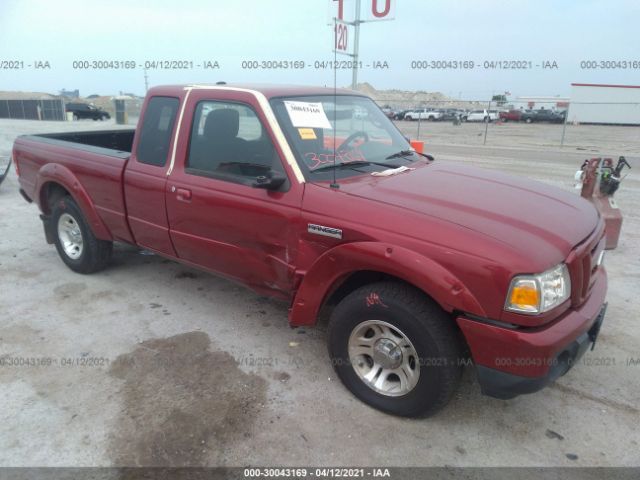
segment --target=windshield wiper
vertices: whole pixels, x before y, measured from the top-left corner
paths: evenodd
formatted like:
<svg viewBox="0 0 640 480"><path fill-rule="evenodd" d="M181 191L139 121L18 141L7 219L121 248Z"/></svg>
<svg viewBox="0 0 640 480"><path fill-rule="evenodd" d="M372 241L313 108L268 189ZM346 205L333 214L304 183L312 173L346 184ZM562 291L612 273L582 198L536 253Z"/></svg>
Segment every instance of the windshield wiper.
<svg viewBox="0 0 640 480"><path fill-rule="evenodd" d="M325 165L311 170L311 173L322 171L335 168L347 168L356 166L360 166L375 165L384 167L385 169L392 168L397 168L397 166L395 165L379 162L365 161L353 161L351 162L338 162Z"/></svg>
<svg viewBox="0 0 640 480"><path fill-rule="evenodd" d="M432 161L434 160L434 157L430 155L415 151L416 150L402 150L398 152L397 152L386 157L386 161L387 160L398 158L405 158L409 156L414 154L422 156Z"/></svg>

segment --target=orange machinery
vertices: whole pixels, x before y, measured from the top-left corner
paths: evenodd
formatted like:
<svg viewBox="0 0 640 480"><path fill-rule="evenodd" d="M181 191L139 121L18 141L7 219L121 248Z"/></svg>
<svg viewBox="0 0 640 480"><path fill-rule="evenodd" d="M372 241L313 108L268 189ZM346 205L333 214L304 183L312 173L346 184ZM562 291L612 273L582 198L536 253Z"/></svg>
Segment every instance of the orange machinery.
<svg viewBox="0 0 640 480"><path fill-rule="evenodd" d="M581 196L592 202L605 221L606 227L606 249L616 249L618 242L622 224L622 214L613 196L621 183L621 172L624 167L631 168L625 158L621 156L615 168L611 158L596 158L585 160L581 168L581 173L577 175L582 182Z"/></svg>

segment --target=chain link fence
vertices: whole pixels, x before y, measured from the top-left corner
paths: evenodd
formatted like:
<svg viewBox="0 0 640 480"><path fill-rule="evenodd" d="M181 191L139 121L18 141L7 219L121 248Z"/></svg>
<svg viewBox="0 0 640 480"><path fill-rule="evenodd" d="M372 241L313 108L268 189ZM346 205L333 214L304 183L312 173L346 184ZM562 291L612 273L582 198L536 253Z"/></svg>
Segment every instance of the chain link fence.
<svg viewBox="0 0 640 480"><path fill-rule="evenodd" d="M26 100L18 100L6 99L0 101L0 118L13 119L40 120L65 120L65 112L64 101L60 99Z"/></svg>
<svg viewBox="0 0 640 480"><path fill-rule="evenodd" d="M615 153L640 155L640 103L628 102L536 102L533 106L524 102L497 103L493 101L471 100L438 100L418 102L410 101L387 101L378 99L378 103L404 134L412 139L435 144L451 144L529 148L549 147L591 151L609 151Z"/></svg>

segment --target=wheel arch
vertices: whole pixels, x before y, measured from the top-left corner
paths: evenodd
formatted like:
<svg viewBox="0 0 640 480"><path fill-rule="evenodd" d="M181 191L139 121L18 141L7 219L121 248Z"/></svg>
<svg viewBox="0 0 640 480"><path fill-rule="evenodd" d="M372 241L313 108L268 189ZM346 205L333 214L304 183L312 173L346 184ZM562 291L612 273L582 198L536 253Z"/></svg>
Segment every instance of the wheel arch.
<svg viewBox="0 0 640 480"><path fill-rule="evenodd" d="M111 233L98 214L89 195L73 173L67 168L58 164L45 164L38 172L36 188L36 198L40 209L45 216L51 215L52 209L55 202L64 196L69 195L77 204L94 234L99 240L113 240Z"/></svg>
<svg viewBox="0 0 640 480"><path fill-rule="evenodd" d="M393 280L405 283L419 290L439 304L442 309L448 312L463 311L482 316L486 314L477 300L458 278L435 261L405 248L378 242L359 242L341 245L326 252L319 257L304 276L293 300L289 315L290 324L294 326L315 325L322 308L337 302L354 290L364 285L381 280Z"/></svg>

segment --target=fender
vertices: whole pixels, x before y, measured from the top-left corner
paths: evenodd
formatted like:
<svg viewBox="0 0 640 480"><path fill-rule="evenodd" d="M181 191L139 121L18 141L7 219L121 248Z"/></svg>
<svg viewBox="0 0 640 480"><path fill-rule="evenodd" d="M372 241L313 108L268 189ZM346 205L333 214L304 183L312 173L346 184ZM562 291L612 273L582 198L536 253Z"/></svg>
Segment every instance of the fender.
<svg viewBox="0 0 640 480"><path fill-rule="evenodd" d="M98 239L111 241L113 238L109 230L99 216L95 208L91 199L84 188L72 172L66 167L62 165L53 163L49 163L41 167L38 172L35 190L36 194L34 197L41 211L48 214L46 208L43 204L42 191L43 187L48 183L53 182L59 184L67 190L80 208L94 234Z"/></svg>
<svg viewBox="0 0 640 480"><path fill-rule="evenodd" d="M377 242L355 242L337 246L321 255L305 275L293 301L288 320L292 326L310 326L316 323L318 313L326 298L334 291L334 287L351 274L360 271L376 271L397 277L413 285L428 294L446 311L458 310L485 317L485 313L477 300L458 278L439 264L428 258L408 249L389 244Z"/></svg>

